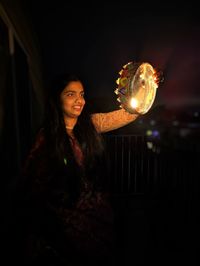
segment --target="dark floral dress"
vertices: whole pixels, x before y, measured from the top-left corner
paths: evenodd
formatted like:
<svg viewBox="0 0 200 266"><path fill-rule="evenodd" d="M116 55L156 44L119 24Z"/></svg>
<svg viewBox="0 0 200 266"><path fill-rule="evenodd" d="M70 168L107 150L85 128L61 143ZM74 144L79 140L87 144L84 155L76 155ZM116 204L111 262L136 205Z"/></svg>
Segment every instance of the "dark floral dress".
<svg viewBox="0 0 200 266"><path fill-rule="evenodd" d="M48 155L45 150L45 140L43 134L40 133L28 157L24 168L22 181L19 184L18 195L16 201L16 214L19 234L24 244L22 248L22 262L26 265L97 265L101 266L114 265L115 238L114 227L114 216L109 191L94 186L94 182L90 179L84 169L83 160L83 155L79 144L75 138L71 138L71 144L74 154L73 158L65 158L65 164L58 170L53 161L48 160ZM94 114L92 118L94 124L98 132L106 132L128 124L136 118L135 116L127 113L123 110L118 110L108 113ZM101 170L105 168L99 163L100 167L95 170L90 176L105 175Z"/></svg>
<svg viewBox="0 0 200 266"><path fill-rule="evenodd" d="M66 165L64 164L62 169L57 170L53 162L49 162L45 153L43 136L39 135L36 142L27 159L23 174L19 195L18 206L20 221L18 221L24 234L23 258L25 265L37 265L41 263L48 265L110 265L113 256L114 246L114 233L113 229L114 219L112 207L110 201L110 195L108 191L98 190L90 179L88 179L82 164L82 153L77 141L74 139L70 141L74 152L74 160L69 158Z"/></svg>

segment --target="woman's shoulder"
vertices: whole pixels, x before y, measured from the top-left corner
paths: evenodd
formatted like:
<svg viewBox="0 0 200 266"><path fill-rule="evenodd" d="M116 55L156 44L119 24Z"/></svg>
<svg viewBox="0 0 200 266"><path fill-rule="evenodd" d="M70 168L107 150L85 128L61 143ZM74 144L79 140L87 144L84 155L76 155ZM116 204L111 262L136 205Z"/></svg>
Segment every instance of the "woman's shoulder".
<svg viewBox="0 0 200 266"><path fill-rule="evenodd" d="M32 145L30 149L29 156L27 157L31 158L34 157L35 154L43 147L45 143L45 139L44 128L40 128L36 134L35 133L35 137L32 143Z"/></svg>
<svg viewBox="0 0 200 266"><path fill-rule="evenodd" d="M44 161L43 159L45 156L45 148L44 150L45 144L45 138L44 129L42 128L40 128L37 133L36 133L30 149L24 161L22 168L22 174L26 176L30 171L33 171L33 166L37 164L38 165L42 165L43 161Z"/></svg>
<svg viewBox="0 0 200 266"><path fill-rule="evenodd" d="M45 143L45 137L44 128L42 128L44 127L40 128L36 134L34 143L33 144L33 149L38 149L41 145Z"/></svg>

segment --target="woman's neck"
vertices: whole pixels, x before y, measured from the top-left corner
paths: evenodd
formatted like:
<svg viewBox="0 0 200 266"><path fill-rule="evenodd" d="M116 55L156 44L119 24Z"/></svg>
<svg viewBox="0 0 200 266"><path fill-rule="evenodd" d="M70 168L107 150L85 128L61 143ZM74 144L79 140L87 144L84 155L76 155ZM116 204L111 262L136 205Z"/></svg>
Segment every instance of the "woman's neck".
<svg viewBox="0 0 200 266"><path fill-rule="evenodd" d="M73 118L64 116L65 126L66 124L66 129L73 130L74 127L77 121L77 118Z"/></svg>

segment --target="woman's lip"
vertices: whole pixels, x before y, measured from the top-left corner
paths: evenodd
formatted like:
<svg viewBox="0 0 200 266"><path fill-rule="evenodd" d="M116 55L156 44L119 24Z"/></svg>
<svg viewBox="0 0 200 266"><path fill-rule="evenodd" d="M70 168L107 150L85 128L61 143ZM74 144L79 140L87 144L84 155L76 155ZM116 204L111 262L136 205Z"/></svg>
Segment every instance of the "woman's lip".
<svg viewBox="0 0 200 266"><path fill-rule="evenodd" d="M72 108L77 109L81 109L83 107L81 106L75 106Z"/></svg>

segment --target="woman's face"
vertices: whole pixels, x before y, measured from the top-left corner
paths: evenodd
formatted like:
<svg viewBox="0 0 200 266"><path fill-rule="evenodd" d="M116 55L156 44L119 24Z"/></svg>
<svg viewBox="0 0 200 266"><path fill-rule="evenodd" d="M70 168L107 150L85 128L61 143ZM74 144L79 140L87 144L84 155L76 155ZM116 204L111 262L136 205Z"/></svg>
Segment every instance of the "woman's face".
<svg viewBox="0 0 200 266"><path fill-rule="evenodd" d="M60 98L61 102L61 106L64 114L65 115L71 118L77 118L81 113L85 104L84 93L84 89L82 83L79 81L72 81L67 85L61 93Z"/></svg>

